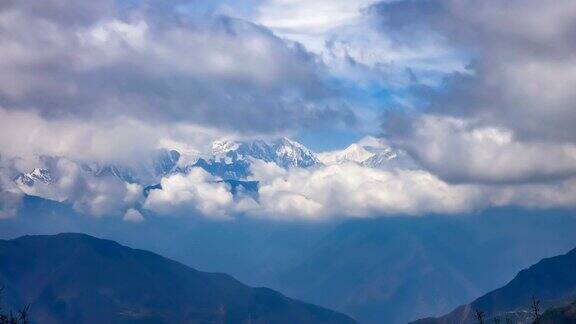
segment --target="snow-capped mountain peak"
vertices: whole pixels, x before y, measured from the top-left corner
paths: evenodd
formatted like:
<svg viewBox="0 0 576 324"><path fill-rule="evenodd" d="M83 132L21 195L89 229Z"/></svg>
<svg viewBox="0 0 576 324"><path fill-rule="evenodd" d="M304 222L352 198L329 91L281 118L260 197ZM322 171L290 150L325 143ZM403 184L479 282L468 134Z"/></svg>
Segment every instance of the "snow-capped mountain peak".
<svg viewBox="0 0 576 324"><path fill-rule="evenodd" d="M251 159L261 160L267 162L273 162L284 168L297 167L310 167L321 163L315 154L303 145L297 142L284 137L276 141L268 142L262 140L242 141L217 141L212 144L214 161L222 161L226 163L233 163L237 161L247 161Z"/></svg>
<svg viewBox="0 0 576 324"><path fill-rule="evenodd" d="M63 202L67 197L61 194L58 190L54 190L54 187L58 180L57 178L50 169L42 168L35 168L34 170L28 173L21 173L14 181L17 187L24 193L28 195L42 197L48 199Z"/></svg>
<svg viewBox="0 0 576 324"><path fill-rule="evenodd" d="M217 140L212 143L212 151L213 155L217 156L220 155L224 155L230 151L234 151L238 149L240 144L238 142L223 140Z"/></svg>
<svg viewBox="0 0 576 324"><path fill-rule="evenodd" d="M333 164L352 163L356 163L366 167L384 169L399 168L413 168L415 164L413 160L403 151L389 146L381 139L369 136L362 139L358 142L350 145L346 149L342 150L320 153L318 156L323 163L329 165Z"/></svg>
<svg viewBox="0 0 576 324"><path fill-rule="evenodd" d="M22 185L26 186L31 187L36 183L52 184L56 182L56 178L55 178L50 170L42 168L34 168L31 172L22 174L16 178L16 182L18 185Z"/></svg>
<svg viewBox="0 0 576 324"><path fill-rule="evenodd" d="M394 160L398 159L400 151L396 151L389 147L388 147L366 159L360 162L365 166L374 168L378 168L387 164Z"/></svg>
<svg viewBox="0 0 576 324"><path fill-rule="evenodd" d="M321 163L315 153L314 153L303 145L285 137L277 141L273 144L276 154L276 163L285 168L292 167L309 167L321 164Z"/></svg>
<svg viewBox="0 0 576 324"><path fill-rule="evenodd" d="M338 164L346 162L355 162L360 163L374 156L376 154L369 151L364 147L356 143L354 143L347 147L346 149L337 151L321 153L318 156L324 164Z"/></svg>

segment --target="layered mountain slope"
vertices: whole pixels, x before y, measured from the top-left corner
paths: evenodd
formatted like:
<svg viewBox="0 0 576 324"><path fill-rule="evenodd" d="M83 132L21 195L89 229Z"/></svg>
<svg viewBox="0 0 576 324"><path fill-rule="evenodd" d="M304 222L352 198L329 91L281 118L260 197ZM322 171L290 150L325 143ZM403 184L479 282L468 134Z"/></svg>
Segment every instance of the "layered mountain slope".
<svg viewBox="0 0 576 324"><path fill-rule="evenodd" d="M442 317L425 319L414 322L419 324L450 323L475 323L475 310L483 311L487 319L498 317L510 318L519 323L531 323L530 308L533 295L539 299L543 308L549 308L556 305L560 305L576 299L576 248L567 254L545 259L527 269L523 270L511 281L506 285L487 294L466 305L459 307L452 312Z"/></svg>
<svg viewBox="0 0 576 324"><path fill-rule="evenodd" d="M551 254L561 253L576 245L576 238L573 234L576 224L575 217L558 217L551 213L532 213L509 209L485 212L478 218L457 217L391 218L359 220L342 224L312 247L307 249L301 259L279 275L272 286L293 296L352 315L363 323L380 323L403 324L426 316L444 314L465 302L503 285L521 269Z"/></svg>
<svg viewBox="0 0 576 324"><path fill-rule="evenodd" d="M32 320L39 323L354 323L349 317L326 309L293 300L267 288L251 288L224 274L200 272L152 253L128 248L111 241L103 240L80 234L62 234L53 236L28 236L8 241L0 241L0 279L5 286L9 304L14 305L30 303Z"/></svg>
<svg viewBox="0 0 576 324"><path fill-rule="evenodd" d="M268 287L285 293L289 296L348 314L362 323L404 324L427 316L441 316L461 305L506 284L521 270L548 256L561 254L576 246L576 219L570 211L530 211L511 209L484 212L479 216L445 217L386 218L320 223L276 222L242 217L232 222L216 222L197 217L151 217L138 224L119 222L113 217L98 218L84 217L73 210L69 205L28 197L18 217L4 221L0 227L0 237L9 238L30 233L84 232L113 239L128 245L153 251L202 270L227 273L251 285Z"/></svg>

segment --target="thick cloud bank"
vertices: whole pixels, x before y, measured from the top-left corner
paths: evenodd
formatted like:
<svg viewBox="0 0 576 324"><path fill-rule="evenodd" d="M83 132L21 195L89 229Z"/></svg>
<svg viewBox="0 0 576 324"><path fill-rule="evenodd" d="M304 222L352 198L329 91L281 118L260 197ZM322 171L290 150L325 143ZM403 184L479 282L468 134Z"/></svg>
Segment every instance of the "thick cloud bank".
<svg viewBox="0 0 576 324"><path fill-rule="evenodd" d="M450 181L457 182L501 183L553 181L563 179L576 175L576 144L569 142L551 142L543 140L537 140L525 141L518 139L514 132L509 129L490 126L473 122L469 120L437 115L424 115L412 120L408 130L409 134L395 134L391 138L398 144L410 151L413 155L433 172Z"/></svg>
<svg viewBox="0 0 576 324"><path fill-rule="evenodd" d="M281 40L265 29L249 22L225 17L202 17L182 14L174 7L141 4L127 7L122 1L23 1L3 1L0 11L0 104L6 108L36 110L45 118L73 116L89 119L104 119L122 116L159 123L187 122L245 131L272 131L321 122L350 121L352 112L327 104L332 91L324 85L321 74L323 66L299 45Z"/></svg>
<svg viewBox="0 0 576 324"><path fill-rule="evenodd" d="M254 177L260 181L258 197L243 193L233 196L227 184L220 183L203 170L197 169L187 175L174 175L162 180L162 189L152 190L143 207L160 215L173 216L199 216L221 219L243 216L281 220L321 221L338 217L362 217L437 214L455 215L473 212L479 209L497 206L516 206L532 208L574 208L576 204L576 179L547 184L493 185L451 184L424 170L383 170L363 167L355 163L347 163L327 166L316 169L283 169L272 163L258 162L253 167Z"/></svg>
<svg viewBox="0 0 576 324"><path fill-rule="evenodd" d="M255 177L260 181L258 198L240 194L236 199L224 183L218 183L203 170L196 169L187 175L174 175L162 180L162 189L152 190L143 207L162 215L202 215L219 218L245 215L253 217L279 219L324 220L336 217L369 217L375 215L419 215L432 212L450 214L470 211L479 204L479 200L483 198L478 189L467 186L455 186L447 184L431 174L423 171L401 170L394 172L371 169L354 164L343 164L324 167L316 170L298 169L285 170L272 163L261 162L254 166Z"/></svg>
<svg viewBox="0 0 576 324"><path fill-rule="evenodd" d="M576 127L576 94L573 90L576 85L576 60L574 56L576 31L576 5L573 1L501 0L478 1L456 0L431 0L419 1L407 0L380 5L378 9L382 19L383 31L394 35L402 42L418 43L431 34L441 35L456 50L466 52L472 60L466 73L453 73L446 77L444 86L438 89L419 87L416 96L427 106L423 113L418 113L400 126L395 125L396 119L387 119L384 130L394 142L412 152L424 166L447 180L461 182L543 182L564 179L576 175Z"/></svg>
<svg viewBox="0 0 576 324"><path fill-rule="evenodd" d="M185 175L178 174L162 179L161 184L162 190L152 190L145 203L144 207L161 215L175 215L190 214L195 215L200 214L209 217L220 218L228 216L232 210L233 204L233 198L225 183L218 183L217 180L205 171L199 168L195 168L189 173Z"/></svg>
<svg viewBox="0 0 576 324"><path fill-rule="evenodd" d="M312 220L396 215L459 214L496 206L519 206L533 208L576 208L576 55L576 5L574 1L504 0L293 1L268 0L250 3L237 15L196 14L193 9L203 2L171 1L129 1L9 0L0 2L0 218L15 217L24 194L70 203L77 211L96 216L114 215L134 224L151 216L192 215L220 219L239 217ZM270 138L303 130L350 130L367 130L379 123L379 114L384 116L382 132L393 153L397 148L412 165L404 168L401 162L384 168L347 161L307 168L284 168L260 161L251 161L251 179L259 182L257 195L191 166L200 157L211 157L211 144L215 139ZM153 175L147 183L128 180L132 174L118 175L127 170L154 169L155 155L160 149L178 151L180 170ZM372 155L364 146L356 145L356 152ZM331 156L347 157L338 151ZM160 185L145 191L146 185Z"/></svg>

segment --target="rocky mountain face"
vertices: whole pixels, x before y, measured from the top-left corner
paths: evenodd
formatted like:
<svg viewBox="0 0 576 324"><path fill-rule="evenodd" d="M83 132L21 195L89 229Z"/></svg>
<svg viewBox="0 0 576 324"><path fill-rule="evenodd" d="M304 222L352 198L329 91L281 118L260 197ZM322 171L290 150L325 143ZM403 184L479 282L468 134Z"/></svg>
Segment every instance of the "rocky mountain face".
<svg viewBox="0 0 576 324"><path fill-rule="evenodd" d="M0 282L7 288L3 291L8 305L30 304L31 322L37 323L250 323L355 323L352 319L345 315L288 298L277 292L266 288L251 288L224 274L201 272L147 251L130 249L112 241L104 240L81 234L61 234L53 236L27 236L12 240L0 240Z"/></svg>

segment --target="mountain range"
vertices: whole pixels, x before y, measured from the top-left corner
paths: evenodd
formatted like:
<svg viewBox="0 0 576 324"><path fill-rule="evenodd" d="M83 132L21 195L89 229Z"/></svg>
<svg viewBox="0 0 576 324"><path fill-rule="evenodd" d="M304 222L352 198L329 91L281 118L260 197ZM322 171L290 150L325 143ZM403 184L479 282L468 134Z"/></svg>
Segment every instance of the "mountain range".
<svg viewBox="0 0 576 324"><path fill-rule="evenodd" d="M568 315L575 305L569 305L576 300L576 248L566 254L544 259L532 266L519 272L514 279L504 286L488 293L468 304L459 307L447 315L436 318L428 318L412 322L415 324L477 323L476 311L482 312L487 321L510 319L515 323L532 323L535 317L531 308L534 301L539 302L539 310L561 306L562 308L553 310L545 316L552 320L555 316Z"/></svg>
<svg viewBox="0 0 576 324"><path fill-rule="evenodd" d="M573 230L576 226L573 215L563 215L562 211L530 212L525 210L507 209L483 212L479 215L461 215L447 218L430 215L420 218L388 217L327 224L315 224L313 229L297 225L255 224L246 219L224 224L215 224L198 222L188 225L180 218L176 224L167 219L151 217L143 224L126 228L116 222L104 230L93 232L107 221L91 222L78 215L63 217L67 213L75 213L55 203L55 211L45 207L46 202L39 202L45 206L36 209L25 206L28 215L19 218L13 222L30 222L25 225L13 225L11 232L30 233L41 228L40 233L63 232L61 226L71 226L63 230L97 234L157 252L199 269L228 273L252 285L267 286L304 300L351 315L363 323L381 323L383 318L390 324L403 323L427 316L439 316L459 305L504 284L520 269L552 253L565 252L567 248L576 246ZM196 160L184 159L179 152L166 150L156 156L166 157L158 169L147 167L147 174L160 169L159 175L186 172L195 166L203 168L230 185L230 190L258 191L258 183L250 179L250 168L259 160L288 168L303 167L314 168L329 164L354 163L367 167L370 159L381 159L385 164L377 167L384 169L402 161L403 152L387 148L380 142L362 141L342 151L318 154L287 141L272 142L217 143L210 156L202 156ZM43 172L40 168L21 178L50 186L58 177L57 173ZM158 187L158 183L150 182L149 190ZM139 173L125 170L124 175L135 175ZM105 176L129 179L109 173ZM31 214L45 215L41 220ZM52 214L59 221L49 221ZM135 233L131 239L127 239L128 233ZM3 225L10 226L11 221L5 221ZM310 165L301 161L314 161ZM285 156L281 152L293 152ZM171 235L165 238L167 230Z"/></svg>
<svg viewBox="0 0 576 324"><path fill-rule="evenodd" d="M405 323L426 316L443 314L465 300L469 300L500 286L521 269L544 257L565 251L576 246L576 238L571 233L576 226L576 220L569 216L559 216L550 212L543 214L523 212L516 210L485 211L482 215L470 218L463 216L459 220L430 216L419 219L396 218L360 220L343 223L327 233L284 268L274 274L268 285L295 297L313 302L351 315L362 323Z"/></svg>
<svg viewBox="0 0 576 324"><path fill-rule="evenodd" d="M9 238L32 233L45 234L68 232L81 232L114 240L126 245L152 251L204 271L227 273L252 286L265 286L302 300L350 315L361 323L402 324L429 316L440 316L465 303L504 285L520 271L546 257L565 253L576 246L576 219L571 212L558 210L532 211L512 208L485 211L479 214L446 217L431 215L423 217L385 217L320 223L274 222L250 218L239 218L232 221L216 222L197 217L149 217L142 223L119 222L114 217L92 218L78 213L69 205L27 196L18 217L2 221L0 237Z"/></svg>
<svg viewBox="0 0 576 324"><path fill-rule="evenodd" d="M134 165L87 163L79 163L81 169L87 176L100 177L111 177L127 183L135 183L147 187L158 185L162 178L177 173L187 174L192 168L201 168L220 180L250 181L255 161L272 163L284 169L299 168L313 168L331 164L354 163L370 168L389 169L400 167L409 168L415 165L406 153L387 146L379 139L368 137L343 150L318 154L297 142L284 137L270 142L261 140L243 141L214 141L210 153L184 157L177 150L159 149L150 158L138 162ZM17 187L27 195L37 196L62 202L68 198L51 189L55 182L64 175L57 168L59 157L40 156L41 165L27 172L18 174L14 181Z"/></svg>
<svg viewBox="0 0 576 324"><path fill-rule="evenodd" d="M128 248L112 241L98 239L84 234L61 234L52 236L26 236L11 240L0 240L0 281L5 287L5 299L10 306L30 304L31 322L36 323L355 323L349 316L288 298L277 292L266 288L251 288L224 274L198 271L150 252Z"/></svg>
<svg viewBox="0 0 576 324"><path fill-rule="evenodd" d="M225 160L228 162L232 162L240 160L257 159L266 162L272 162L283 168L300 167L304 168L316 166L320 163L315 153L296 141L284 137L269 143L262 140L244 142L232 141L217 141L213 143L213 152L214 160Z"/></svg>

